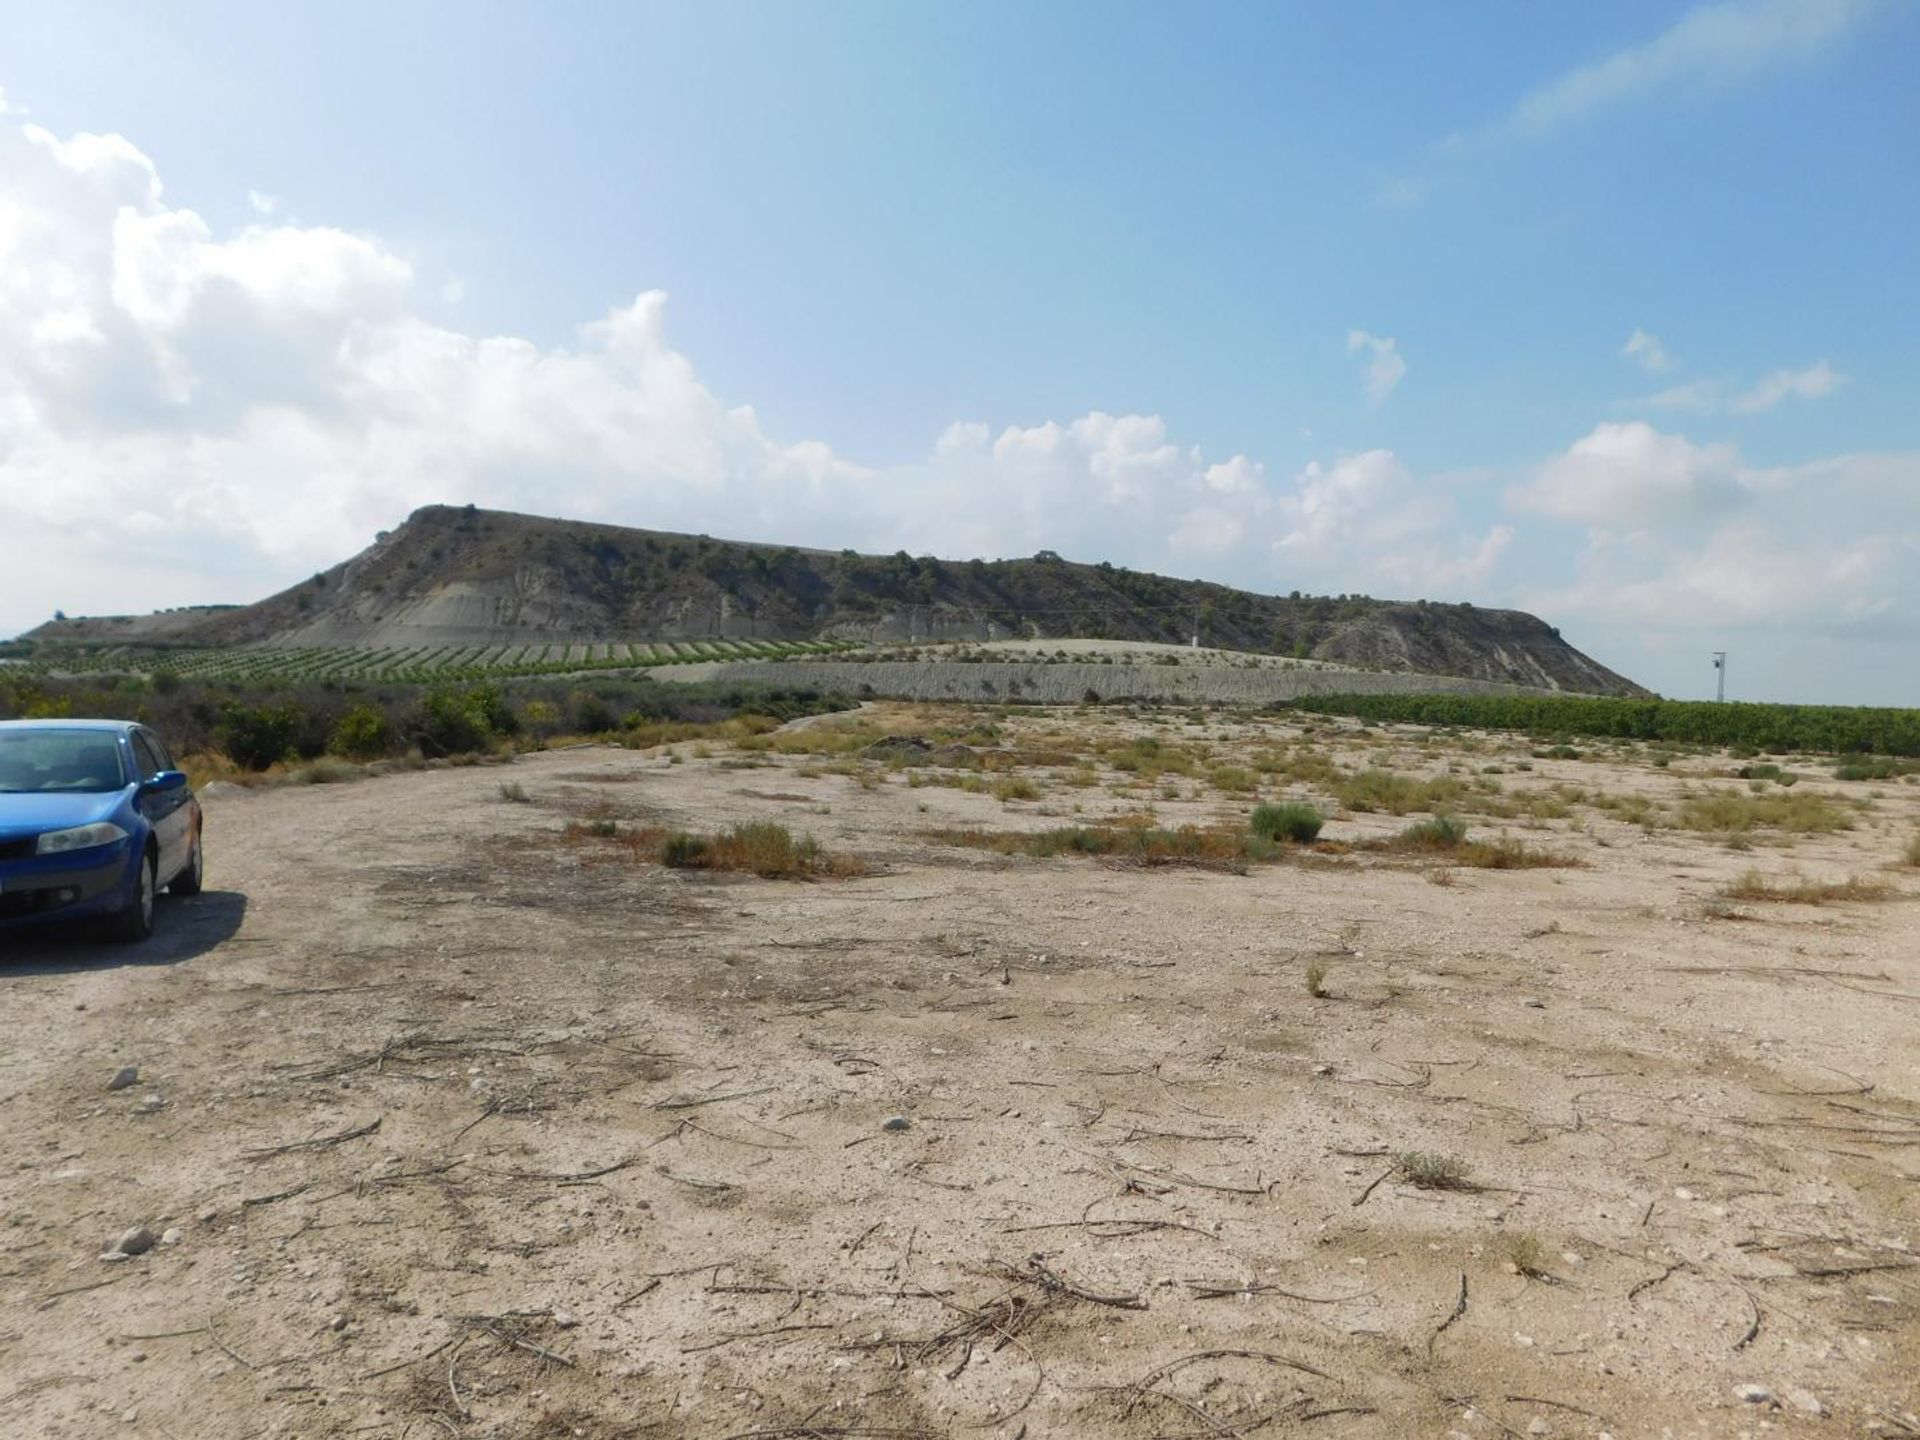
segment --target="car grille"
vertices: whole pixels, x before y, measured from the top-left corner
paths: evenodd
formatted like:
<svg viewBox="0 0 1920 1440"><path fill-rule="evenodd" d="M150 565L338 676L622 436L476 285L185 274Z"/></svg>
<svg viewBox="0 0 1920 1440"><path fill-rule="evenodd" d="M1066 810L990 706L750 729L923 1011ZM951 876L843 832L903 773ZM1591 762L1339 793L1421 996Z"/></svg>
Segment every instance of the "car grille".
<svg viewBox="0 0 1920 1440"><path fill-rule="evenodd" d="M0 840L0 861L4 861L30 858L34 853L38 837L28 837L23 839L11 840Z"/></svg>

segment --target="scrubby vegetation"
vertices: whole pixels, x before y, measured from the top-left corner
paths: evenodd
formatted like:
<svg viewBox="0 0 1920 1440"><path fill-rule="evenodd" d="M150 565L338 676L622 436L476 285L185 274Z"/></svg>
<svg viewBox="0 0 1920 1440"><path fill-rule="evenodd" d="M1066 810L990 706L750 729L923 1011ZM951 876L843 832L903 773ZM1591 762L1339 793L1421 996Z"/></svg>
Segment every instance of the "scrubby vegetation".
<svg viewBox="0 0 1920 1440"><path fill-rule="evenodd" d="M201 757L200 774L218 773L220 756L244 773L334 756L362 763L410 755L430 759L542 746L561 735L612 735L639 746L719 732L726 738L745 737L800 715L852 708L852 700L811 688L777 688L742 685L661 685L642 678L553 683L422 685L310 681L292 684L184 680L173 676L57 679L0 670L0 718L94 717L139 720L161 733L179 757Z"/></svg>
<svg viewBox="0 0 1920 1440"><path fill-rule="evenodd" d="M1737 790L1715 789L1688 795L1679 805L1676 821L1681 828L1712 834L1739 835L1762 827L1792 833L1824 833L1853 828L1853 814L1829 798L1811 793L1743 793Z"/></svg>
<svg viewBox="0 0 1920 1440"><path fill-rule="evenodd" d="M1283 804L1263 804L1255 808L1250 819L1250 828L1254 834L1270 841L1283 841L1298 844L1310 844L1316 840L1324 823L1324 817L1312 806L1295 801Z"/></svg>
<svg viewBox="0 0 1920 1440"><path fill-rule="evenodd" d="M771 822L744 822L712 835L666 830L657 826L623 826L617 819L600 817L568 823L563 837L571 843L608 842L628 852L634 860L675 869L750 874L769 879L849 878L867 873L866 867L854 857L829 855L812 837L796 837L785 826Z"/></svg>
<svg viewBox="0 0 1920 1440"><path fill-rule="evenodd" d="M660 842L657 854L660 863L671 868L748 873L764 878L800 879L826 875L849 876L865 873L862 865L852 859L831 857L810 837L795 837L785 826L770 822L740 824L710 837L677 832L668 835Z"/></svg>
<svg viewBox="0 0 1920 1440"><path fill-rule="evenodd" d="M1112 857L1154 865L1180 864L1236 868L1255 861L1280 859L1281 847L1250 832L1191 826L1164 828L1147 823L1117 824L1070 826L1032 832L1006 832L946 829L929 832L927 838L937 843L1042 858L1076 855Z"/></svg>
<svg viewBox="0 0 1920 1440"><path fill-rule="evenodd" d="M1843 901L1877 901L1893 898L1896 893L1886 882L1858 877L1838 882L1819 882L1803 879L1772 882L1754 870L1747 870L1719 893L1725 898L1738 901L1795 903L1815 905Z"/></svg>
<svg viewBox="0 0 1920 1440"><path fill-rule="evenodd" d="M1304 697L1293 702L1295 709L1355 716L1369 720L1516 730L1543 737L1600 736L1696 745L1745 746L1751 751L1852 753L1920 757L1920 709L1671 701L1616 698L1422 695L1383 694Z"/></svg>

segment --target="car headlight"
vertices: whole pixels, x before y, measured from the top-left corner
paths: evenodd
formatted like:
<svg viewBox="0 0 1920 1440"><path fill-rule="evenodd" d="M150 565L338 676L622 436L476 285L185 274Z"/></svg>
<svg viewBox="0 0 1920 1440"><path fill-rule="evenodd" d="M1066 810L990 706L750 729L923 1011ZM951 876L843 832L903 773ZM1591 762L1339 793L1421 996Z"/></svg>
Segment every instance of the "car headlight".
<svg viewBox="0 0 1920 1440"><path fill-rule="evenodd" d="M38 838L35 851L37 855L62 854L110 845L126 838L128 833L121 827L111 822L98 822L92 824L44 833Z"/></svg>

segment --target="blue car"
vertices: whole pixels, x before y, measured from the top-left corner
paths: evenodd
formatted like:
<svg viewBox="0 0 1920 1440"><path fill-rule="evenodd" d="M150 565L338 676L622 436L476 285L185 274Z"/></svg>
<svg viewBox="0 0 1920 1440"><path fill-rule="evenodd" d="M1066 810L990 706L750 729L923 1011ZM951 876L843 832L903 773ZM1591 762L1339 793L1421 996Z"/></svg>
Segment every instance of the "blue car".
<svg viewBox="0 0 1920 1440"><path fill-rule="evenodd" d="M160 738L146 726L124 721L47 719L0 721L0 931L59 920L105 919L116 939L138 942L152 933L156 895L163 887L176 896L199 893L204 873L201 806Z"/></svg>

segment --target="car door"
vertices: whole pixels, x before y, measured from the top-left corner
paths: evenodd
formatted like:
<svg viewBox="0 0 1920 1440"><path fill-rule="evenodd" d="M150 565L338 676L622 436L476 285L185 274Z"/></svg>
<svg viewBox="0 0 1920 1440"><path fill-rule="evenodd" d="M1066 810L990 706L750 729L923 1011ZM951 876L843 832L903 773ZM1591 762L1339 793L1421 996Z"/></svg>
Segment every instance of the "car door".
<svg viewBox="0 0 1920 1440"><path fill-rule="evenodd" d="M191 842L191 815L186 787L142 793L138 801L140 809L154 829L158 851L157 883L164 885L188 862ZM130 738L138 778L143 784L170 767L156 740L143 731L135 729Z"/></svg>

